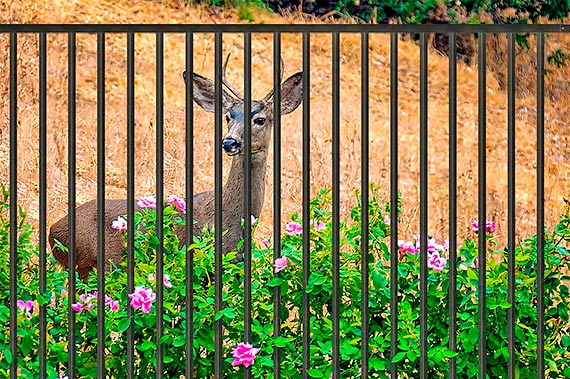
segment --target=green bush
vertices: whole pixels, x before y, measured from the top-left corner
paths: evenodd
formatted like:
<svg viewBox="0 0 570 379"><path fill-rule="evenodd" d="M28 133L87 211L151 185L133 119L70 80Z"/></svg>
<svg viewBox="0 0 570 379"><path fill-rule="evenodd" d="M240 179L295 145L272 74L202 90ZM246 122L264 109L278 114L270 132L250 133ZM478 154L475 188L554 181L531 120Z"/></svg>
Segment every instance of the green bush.
<svg viewBox="0 0 570 379"><path fill-rule="evenodd" d="M310 295L311 345L311 363L309 375L314 378L329 378L331 374L332 350L331 292L332 288L330 191L322 190L311 203L311 271L308 288L303 287L301 219L294 214L280 243L287 262L279 261L280 272L276 276L271 240L252 246L252 341L243 341L243 263L232 263L233 253L223 258L223 312L214 313L214 262L213 233L207 230L190 245L194 252L194 357L196 377L209 378L214 372L214 320L222 319L224 329L222 354L225 378L243 377L243 366L233 366L232 350L240 343L249 342L258 350L252 369L253 378L272 378L273 350L280 348L283 378L298 378L302 369L302 300L305 289ZM450 357L457 357L458 378L473 378L477 374L478 314L478 278L476 233L472 239L465 240L458 250L457 275L458 320L457 351L449 351L448 300L449 268L445 243L429 239L430 260L428 286L429 378L444 378ZM47 365L50 379L64 376L67 363L68 302L62 292L66 287L67 274L50 257L48 264L48 292L38 294L37 247L30 242L31 230L20 211L18 255L18 299L35 301L32 310L21 309L18 314L18 365L23 378L37 378L39 362L39 331L38 304L46 304L48 333ZM570 240L570 214L568 208L553 231L546 234L545 308L545 355L549 379L570 377L568 298L568 244ZM390 269L388 205L381 203L376 190L372 188L370 206L370 336L370 377L388 378L390 363ZM164 209L164 273L168 275L164 290L164 336L162 340L164 355L164 378L177 378L184 374L186 329L185 247L181 248L173 229L185 221L174 204ZM340 282L342 290L340 329L341 378L359 378L361 336L360 205L351 211L351 219L341 222ZM537 294L536 289L536 236L523 240L513 253L516 260L515 332L517 372L520 378L536 377ZM402 241L398 265L398 317L399 353L395 356L402 378L419 378L419 256L416 242ZM502 250L496 250L493 236L488 234L487 285L487 357L489 378L506 377L508 356L507 345L507 262L510 256ZM126 377L126 331L130 324L127 307L138 304L128 296L126 285L126 267L124 263L105 275L107 300L105 308L106 346L105 364L110 378ZM73 306L76 310L77 364L79 378L96 378L97 306L93 294L96 288L96 272L87 283L78 283L79 296ZM135 265L135 286L145 286L147 295L155 292L155 210L147 208L136 214ZM136 343L135 370L138 378L154 378L156 302L151 295L144 302L148 308L135 308L133 328ZM8 194L4 190L0 208L0 321L7 325L9 320L8 283ZM0 335L0 376L8 377L10 361L8 327ZM273 295L275 286L281 289L281 332L279 337L273 337Z"/></svg>

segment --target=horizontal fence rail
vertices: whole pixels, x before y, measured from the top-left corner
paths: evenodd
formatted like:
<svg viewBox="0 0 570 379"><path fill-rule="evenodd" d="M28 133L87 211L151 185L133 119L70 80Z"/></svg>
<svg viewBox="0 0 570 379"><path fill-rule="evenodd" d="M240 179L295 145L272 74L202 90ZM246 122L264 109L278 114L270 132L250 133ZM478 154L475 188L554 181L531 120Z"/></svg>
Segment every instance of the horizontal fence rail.
<svg viewBox="0 0 570 379"><path fill-rule="evenodd" d="M128 32L145 33L155 33L159 32L168 33L183 32L206 33L242 33L246 32L257 33L269 32L300 33L306 32L315 33L330 33L334 32L349 33L371 32L394 33L540 33L564 33L570 31L570 25L552 24L429 24L422 25L410 24L368 24L364 25L322 24L313 24L309 25L299 24L258 24L254 25L236 24L125 24L17 24L0 24L0 32L33 33L45 32L50 33L80 32L85 33L124 33Z"/></svg>
<svg viewBox="0 0 570 379"><path fill-rule="evenodd" d="M9 99L9 158L5 164L9 180L0 215L5 267L0 319L9 324L2 341L0 376L52 378L126 377L305 378L568 377L570 368L556 362L570 359L566 353L552 354L547 346L570 346L568 315L562 304L545 296L553 291L547 279L567 285L567 278L553 276L547 251L557 251L564 256L569 240L550 236L545 221L545 128L549 122L545 109L545 46L548 33L568 33L569 25L0 25L0 37L7 37L9 70L7 87ZM498 262L506 262L506 274L489 261L499 255L490 244L495 225L489 225L488 157L489 63L488 44L492 32L506 40L506 112L504 125L491 125L506 130L506 245ZM517 193L532 189L516 189L517 148L517 35L534 39L533 72L536 82L536 155L536 236L524 244L517 230ZM23 227L20 171L18 144L22 143L20 115L35 105L22 103L19 76L20 38L37 37L38 87L38 250L32 258L24 246L31 233ZM458 190L462 168L459 137L469 127L460 123L458 37L465 34L476 37L477 86L475 115L477 180L472 193L478 213L472 218L476 236L467 243L458 224L463 215ZM67 177L67 216L57 222L48 223L50 162L48 143L50 112L49 38L66 34L67 122L64 170ZM77 40L96 32L95 143L93 158L96 202L84 204L81 152L84 132L78 106L85 94L77 82L88 68ZM432 58L430 42L436 32L448 38L447 126L430 122ZM447 148L448 171L445 175L448 196L442 230L435 232L430 197L434 148ZM125 37L125 125L109 124L109 106L116 88L116 51L107 47L115 36ZM417 218L403 219L402 178L408 166L402 144L417 143ZM181 125L170 122L167 68L172 49L182 49L178 81L184 80ZM109 153L112 144L126 144L124 200L111 200L109 171L119 158ZM381 163L372 158L378 138L386 141L386 202L380 202L370 172ZM225 37L240 32L243 87L232 83L226 74L233 63ZM346 99L343 78L349 54L357 55L359 98ZM168 173L177 162L183 167L184 200L168 193ZM415 68L402 63L402 38L417 35ZM272 75L266 97L259 101L256 70L261 60ZM401 122L404 99L412 90L418 122L411 126ZM154 157L154 178L139 184L140 152ZM378 103L371 90L379 85L388 88L386 119L378 122ZM286 174L297 164L301 171L297 195L291 201ZM196 194L204 179L194 172L211 163L212 190ZM286 57L285 34L299 33L298 57ZM342 181L349 159L355 159L358 184ZM197 59L205 33L212 41L210 61ZM146 92L137 86L150 62L155 71ZM413 68L419 88L404 88L399 80ZM355 186L358 206L348 210L343 196ZM184 151L173 157L167 149L175 133ZM272 219L265 239L256 237L261 218ZM298 150L289 146L295 121L302 137ZM533 302L534 313L521 315L514 304ZM503 340L489 339L501 314ZM136 139L153 129L150 152ZM272 45L269 54L257 53L256 37ZM299 211L291 218L282 214L288 201L295 202ZM412 227L420 231L415 242L404 242ZM497 283L505 279L504 299L496 297ZM154 109L139 106L144 96L152 97ZM199 122L211 124L210 135L203 137ZM136 54L150 42L154 56ZM432 132L439 128L446 137L434 143ZM325 180L314 175L321 165L327 167ZM297 65L301 71L287 77L288 64ZM167 44L172 35L181 35L183 44ZM330 38L329 46L320 45L319 32ZM357 153L347 158L343 153L352 143ZM446 243L437 244L433 233L445 234ZM324 180L329 190L319 191L315 182ZM521 340L531 335L533 346L522 346ZM518 265L530 253L534 264ZM378 63L385 58L389 68L382 72ZM519 292L522 275L530 285ZM316 64L326 55L326 70ZM328 109L318 101L326 93ZM263 203L267 183L270 200ZM522 316L535 324L523 326ZM203 111L214 114L205 122ZM469 331L464 327L474 314Z"/></svg>

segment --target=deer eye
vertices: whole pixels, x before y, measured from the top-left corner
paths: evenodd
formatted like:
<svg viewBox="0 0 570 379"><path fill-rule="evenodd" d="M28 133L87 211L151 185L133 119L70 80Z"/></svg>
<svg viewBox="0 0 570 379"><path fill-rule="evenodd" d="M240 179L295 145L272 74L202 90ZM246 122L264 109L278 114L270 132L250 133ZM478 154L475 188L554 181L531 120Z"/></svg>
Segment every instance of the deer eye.
<svg viewBox="0 0 570 379"><path fill-rule="evenodd" d="M225 119L228 124L230 122L230 118L229 115L227 115L226 114Z"/></svg>
<svg viewBox="0 0 570 379"><path fill-rule="evenodd" d="M262 117L259 117L253 120L254 124L261 126L265 124L266 119Z"/></svg>

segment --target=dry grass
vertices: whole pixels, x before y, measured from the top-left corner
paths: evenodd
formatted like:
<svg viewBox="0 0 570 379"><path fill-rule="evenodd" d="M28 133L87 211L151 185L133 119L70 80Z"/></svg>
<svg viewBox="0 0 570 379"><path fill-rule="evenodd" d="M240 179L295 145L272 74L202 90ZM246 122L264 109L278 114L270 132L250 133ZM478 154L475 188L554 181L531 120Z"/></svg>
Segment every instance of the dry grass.
<svg viewBox="0 0 570 379"><path fill-rule="evenodd" d="M0 2L0 23L239 23L235 13L224 11L213 13L203 6L181 7L179 2L97 0L83 2L57 1ZM419 165L419 48L413 42L400 41L399 49L399 185L404 197L403 239L418 231ZM38 39L36 35L20 35L18 42L18 198L36 223L38 215ZM48 225L65 215L67 207L67 36L49 35L48 43ZM448 60L437 54L429 54L429 231L435 236L446 239L448 204ZM520 236L534 235L536 228L536 108L532 52L518 52L517 59L520 83L516 107L517 133L517 229ZM550 226L556 221L570 187L569 109L568 82L570 67L546 76L546 219ZM126 35L109 34L106 46L106 189L108 198L126 198ZM81 203L96 197L96 35L78 34L77 42L77 201ZM360 35L346 34L341 39L341 104L342 150L341 163L342 207L345 212L355 203L353 189L360 187ZM458 68L458 204L460 237L469 235L469 222L477 216L477 68L460 64ZM329 35L313 35L311 53L311 177L314 190L331 184L331 39ZM496 77L507 74L505 66L499 62L494 69L499 75L489 72L487 87L487 215L497 223L501 239L505 241L507 198L507 96ZM154 193L155 154L154 150L155 124L155 42L152 35L136 35L136 196ZM182 35L166 35L165 40L165 193L184 194L184 85L181 75L184 65L184 39ZM381 186L387 200L389 192L389 36L375 35L370 38L371 85L370 111L371 131L370 180ZM302 111L283 118L283 215L301 210ZM195 183L197 191L213 188L213 146L213 117L195 106ZM0 51L0 159L0 183L7 185L9 180L9 95L8 35L1 35L0 42L5 48ZM254 35L252 49L254 97L261 98L271 87L272 35ZM195 35L195 71L213 77L213 35ZM287 76L302 69L301 35L286 34L281 41ZM233 52L229 77L240 86L243 76L242 35L224 35L224 52ZM269 236L272 222L272 166L267 175L266 209L261 218L260 235ZM255 20L267 23L303 23L297 16L282 18L259 11ZM570 49L570 40L561 34L549 37L547 51L557 47ZM490 44L490 58L504 53L504 43L499 39Z"/></svg>

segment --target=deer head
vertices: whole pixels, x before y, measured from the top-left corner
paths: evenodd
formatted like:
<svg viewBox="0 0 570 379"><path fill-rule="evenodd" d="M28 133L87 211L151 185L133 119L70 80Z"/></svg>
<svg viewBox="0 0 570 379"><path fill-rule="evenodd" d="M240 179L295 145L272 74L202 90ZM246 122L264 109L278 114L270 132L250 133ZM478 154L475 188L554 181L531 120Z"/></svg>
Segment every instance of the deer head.
<svg viewBox="0 0 570 379"><path fill-rule="evenodd" d="M226 78L226 70L230 55L228 53L223 69L222 83L227 89L222 89L222 111L225 115L228 131L222 142L222 146L227 155L232 156L243 153L244 141L244 99L239 90L229 83ZM273 120L273 91L271 91L261 100L253 100L251 106L251 148L252 158L257 156L266 157L269 145ZM294 111L301 104L303 87L302 72L298 72L290 77L281 84L281 114L285 115ZM213 81L198 74L192 73L194 101L207 112L215 112L215 86ZM187 81L187 73L183 72L184 80ZM283 61L281 61L281 75L283 72Z"/></svg>

